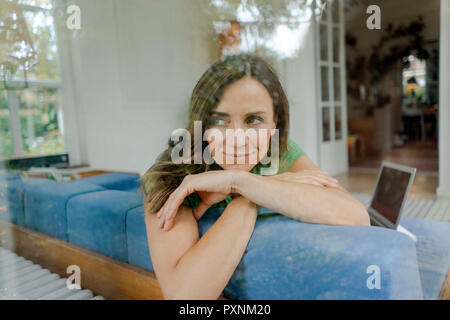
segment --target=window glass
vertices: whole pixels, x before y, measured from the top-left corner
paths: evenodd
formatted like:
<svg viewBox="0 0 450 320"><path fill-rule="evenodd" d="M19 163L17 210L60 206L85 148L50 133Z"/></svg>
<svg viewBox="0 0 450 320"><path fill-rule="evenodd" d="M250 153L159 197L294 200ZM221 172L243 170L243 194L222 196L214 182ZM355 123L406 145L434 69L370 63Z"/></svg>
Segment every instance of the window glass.
<svg viewBox="0 0 450 320"><path fill-rule="evenodd" d="M324 24L320 24L320 59L323 61L327 61L328 57L328 26Z"/></svg>
<svg viewBox="0 0 450 320"><path fill-rule="evenodd" d="M341 100L341 85L340 80L341 82L340 73L340 68L338 67L334 67L333 70L333 76L334 94L334 100L338 102Z"/></svg>
<svg viewBox="0 0 450 320"><path fill-rule="evenodd" d="M336 0L332 0L331 3L332 21L335 24L339 24L339 11L340 1Z"/></svg>
<svg viewBox="0 0 450 320"><path fill-rule="evenodd" d="M34 88L26 90L16 91L19 97L20 109L21 131L22 135L23 149L25 155L32 155L58 153L65 151L65 146L63 132L62 112L58 100L57 89L41 88Z"/></svg>
<svg viewBox="0 0 450 320"><path fill-rule="evenodd" d="M330 108L328 107L323 107L322 110L322 139L324 142L329 141L330 141Z"/></svg>
<svg viewBox="0 0 450 320"><path fill-rule="evenodd" d="M321 69L321 95L322 101L328 101L329 99L329 85L328 78L329 80L328 73L328 67L324 66L322 66Z"/></svg>
<svg viewBox="0 0 450 320"><path fill-rule="evenodd" d="M48 10L23 10L23 15L27 25L30 36L37 59L36 63L31 69L27 71L27 79L31 80L36 79L44 79L55 80L59 79L57 60L58 54L56 36L52 11ZM24 77L23 72L18 71L15 76L16 79L21 79Z"/></svg>
<svg viewBox="0 0 450 320"><path fill-rule="evenodd" d="M60 82L58 60L58 46L51 0L21 0L19 1L9 1L2 14L3 25L0 29L0 38L2 42L8 49L5 54L10 63L1 75L0 98L1 144L0 158L39 155L48 155L65 152L62 111L59 94Z"/></svg>
<svg viewBox="0 0 450 320"><path fill-rule="evenodd" d="M333 42L332 46L333 50L333 62L337 63L340 59L340 29L335 27L332 28L333 32Z"/></svg>
<svg viewBox="0 0 450 320"><path fill-rule="evenodd" d="M342 116L341 107L336 105L334 114L335 124L335 140L340 140L342 137Z"/></svg>
<svg viewBox="0 0 450 320"><path fill-rule="evenodd" d="M0 90L0 157L9 157L13 155L13 150L10 123L9 119L10 117L8 105L8 98L6 90Z"/></svg>

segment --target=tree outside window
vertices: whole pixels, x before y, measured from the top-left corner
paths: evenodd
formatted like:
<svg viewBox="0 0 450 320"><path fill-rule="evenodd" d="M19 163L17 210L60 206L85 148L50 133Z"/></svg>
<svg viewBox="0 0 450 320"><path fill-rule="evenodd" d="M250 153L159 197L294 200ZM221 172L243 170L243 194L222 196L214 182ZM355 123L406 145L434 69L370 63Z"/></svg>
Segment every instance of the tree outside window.
<svg viewBox="0 0 450 320"><path fill-rule="evenodd" d="M14 27L11 22L17 17L23 17L37 58L36 63L25 72L19 69L13 70L9 77L1 79L0 86L0 158L56 154L65 152L63 117L60 101L60 83L58 59L58 50L52 3L52 0L0 0L0 2L5 2L7 10L2 13L3 24L0 21L0 46L5 45L6 39L6 33ZM6 22L10 20L11 26ZM8 8L12 8L8 13Z"/></svg>

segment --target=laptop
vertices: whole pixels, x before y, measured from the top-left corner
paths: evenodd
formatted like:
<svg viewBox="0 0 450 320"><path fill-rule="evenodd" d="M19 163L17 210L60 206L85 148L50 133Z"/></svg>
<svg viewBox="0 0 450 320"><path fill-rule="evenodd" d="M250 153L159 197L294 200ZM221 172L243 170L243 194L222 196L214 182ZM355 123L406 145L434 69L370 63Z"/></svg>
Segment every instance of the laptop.
<svg viewBox="0 0 450 320"><path fill-rule="evenodd" d="M393 229L403 233L411 237L416 243L417 239L414 235L399 224L402 210L407 198L415 176L416 168L406 166L387 161L383 161L379 171L374 194L373 195L369 206L367 209L370 217L371 225Z"/></svg>

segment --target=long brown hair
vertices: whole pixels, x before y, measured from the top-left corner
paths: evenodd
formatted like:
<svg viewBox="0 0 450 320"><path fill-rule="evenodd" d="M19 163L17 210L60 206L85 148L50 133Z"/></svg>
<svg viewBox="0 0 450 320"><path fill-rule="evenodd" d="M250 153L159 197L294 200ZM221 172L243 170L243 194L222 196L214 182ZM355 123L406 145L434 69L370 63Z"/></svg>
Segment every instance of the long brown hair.
<svg viewBox="0 0 450 320"><path fill-rule="evenodd" d="M202 137L208 126L211 113L216 108L224 90L228 85L247 75L252 77L265 86L273 101L275 119L279 133L279 144L280 156L287 150L289 123L289 106L285 93L275 72L268 63L259 57L247 54L230 55L217 61L203 74L194 89L191 98L187 129L190 134L194 137L194 121L200 121L206 126L202 126ZM140 190L143 194L145 212L157 212L162 206L170 195L181 183L186 175L204 172L219 167L205 163L199 164L194 164L194 144L191 145L191 164L176 164L171 161L171 154L175 143L169 139L168 148L160 154L157 160L146 172L142 177ZM202 151L206 148L208 142L203 142Z"/></svg>

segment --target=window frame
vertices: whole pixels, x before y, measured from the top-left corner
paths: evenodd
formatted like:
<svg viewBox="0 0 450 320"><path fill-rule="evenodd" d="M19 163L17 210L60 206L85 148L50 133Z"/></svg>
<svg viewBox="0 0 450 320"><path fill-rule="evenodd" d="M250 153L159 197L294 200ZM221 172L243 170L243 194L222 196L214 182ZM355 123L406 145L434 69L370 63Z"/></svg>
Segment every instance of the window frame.
<svg viewBox="0 0 450 320"><path fill-rule="evenodd" d="M48 89L57 89L58 99L59 104L62 109L64 103L61 98L61 94L63 87L61 78L62 76L62 69L59 37L56 20L54 16L54 7L50 8L42 7L38 5L24 4L17 2L23 11L40 12L45 12L50 13L53 17L53 25L56 35L58 75L58 80L48 79L31 79L19 76L20 72L17 76L12 79L7 80L5 85L2 80L0 84L2 90L6 90L9 110L17 114L12 118L10 115L9 123L13 148L13 154L10 156L0 156L0 163L6 164L12 161L22 160L26 160L31 158L36 159L37 163L42 162L42 159L55 156L67 159L68 157L66 138L66 134L64 134L65 146L65 151L56 153L35 155L25 155L22 137L22 127L19 114L19 107L17 90L25 90L37 88ZM65 116L63 111L63 120Z"/></svg>

